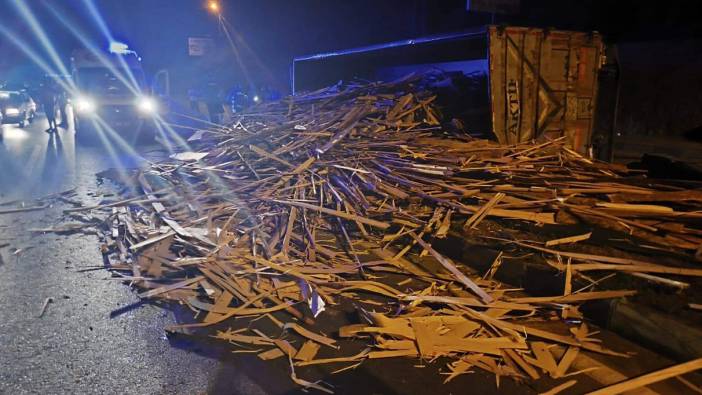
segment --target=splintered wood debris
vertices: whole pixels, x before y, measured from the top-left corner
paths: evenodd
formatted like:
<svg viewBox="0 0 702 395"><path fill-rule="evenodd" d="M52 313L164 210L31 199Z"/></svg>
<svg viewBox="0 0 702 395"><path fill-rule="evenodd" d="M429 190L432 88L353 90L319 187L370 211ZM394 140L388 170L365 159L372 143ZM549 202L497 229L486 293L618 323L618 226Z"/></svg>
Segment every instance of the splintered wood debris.
<svg viewBox="0 0 702 395"><path fill-rule="evenodd" d="M256 352L261 359L289 359L292 380L303 386L331 392L327 383L306 381L297 376L301 366L329 363L351 368L367 359L406 357L430 361L446 356L446 382L477 368L517 380L536 379L545 374L558 379L580 373L572 362L584 351L627 357L626 350L609 350L583 321L578 306L585 301L632 295L630 290L597 290L597 282L582 273L595 271L702 277L702 270L630 258L618 252L610 256L575 251L571 247L593 240L591 231L542 241L509 239L503 232L486 241L540 256L565 275L564 294L532 298L493 279L505 257L499 254L483 277L431 245L453 234L484 237L483 225L509 228L532 223L536 228L577 223L630 235L654 252L664 250L691 257L702 243L702 191L687 188L683 183L654 181L621 167L595 162L567 148L562 139L506 146L451 133L441 125L435 98L421 77L411 77L394 83L361 85L319 91L258 106L231 126L198 132L188 152L172 155L172 160L152 165L134 177L144 195L126 197L124 202L82 209L111 208L103 251L112 251L110 269L141 291L139 297L176 301L196 311L196 323L174 325L167 330L187 332L214 325L211 335L244 352ZM356 322L335 325L344 302L356 310ZM572 286L576 278L594 281L582 289ZM364 345L347 352L348 338ZM554 391L573 385L567 381ZM566 350L558 359L555 350Z"/></svg>

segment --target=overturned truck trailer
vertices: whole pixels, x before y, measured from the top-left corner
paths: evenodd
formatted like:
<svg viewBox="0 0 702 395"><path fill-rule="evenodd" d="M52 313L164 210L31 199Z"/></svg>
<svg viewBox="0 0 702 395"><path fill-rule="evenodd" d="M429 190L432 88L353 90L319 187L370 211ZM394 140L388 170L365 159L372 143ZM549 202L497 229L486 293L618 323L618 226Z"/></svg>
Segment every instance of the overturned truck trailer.
<svg viewBox="0 0 702 395"><path fill-rule="evenodd" d="M466 130L472 133L492 133L499 142L507 144L565 136L569 146L583 154L590 147L596 103L598 72L603 60L602 37L597 33L589 33L549 30L536 28L489 26L471 31L407 40L295 58L291 70L291 92L310 91L334 84L341 80L360 79L374 81L391 81L413 72L425 72L439 70L464 77L464 83L458 83L461 94L453 95L450 103L443 103L451 108L450 114L462 120Z"/></svg>

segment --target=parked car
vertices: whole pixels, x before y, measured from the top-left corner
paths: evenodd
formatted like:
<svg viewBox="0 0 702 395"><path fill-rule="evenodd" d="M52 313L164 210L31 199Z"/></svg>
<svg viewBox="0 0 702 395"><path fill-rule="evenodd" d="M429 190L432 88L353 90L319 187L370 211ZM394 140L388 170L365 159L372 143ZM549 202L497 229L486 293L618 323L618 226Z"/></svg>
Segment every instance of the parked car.
<svg viewBox="0 0 702 395"><path fill-rule="evenodd" d="M18 91L0 91L0 111L2 114L2 123L10 124L17 123L20 128L32 122L35 116L37 109L36 103L33 100L27 93Z"/></svg>

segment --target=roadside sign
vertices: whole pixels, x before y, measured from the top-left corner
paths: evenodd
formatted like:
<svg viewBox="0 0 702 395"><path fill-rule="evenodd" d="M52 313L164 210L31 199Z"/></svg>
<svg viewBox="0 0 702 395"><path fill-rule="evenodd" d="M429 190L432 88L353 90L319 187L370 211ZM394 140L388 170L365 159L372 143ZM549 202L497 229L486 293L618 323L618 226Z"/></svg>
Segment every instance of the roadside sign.
<svg viewBox="0 0 702 395"><path fill-rule="evenodd" d="M214 47L214 43L213 39L209 38L201 37L188 37L188 52L189 56L204 56L211 52Z"/></svg>

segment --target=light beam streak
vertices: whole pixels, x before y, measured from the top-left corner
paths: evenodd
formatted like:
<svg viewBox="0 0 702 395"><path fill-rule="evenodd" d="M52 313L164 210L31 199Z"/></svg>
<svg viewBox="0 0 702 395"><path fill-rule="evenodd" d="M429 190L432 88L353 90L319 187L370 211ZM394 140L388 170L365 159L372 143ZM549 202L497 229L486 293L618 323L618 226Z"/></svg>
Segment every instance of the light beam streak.
<svg viewBox="0 0 702 395"><path fill-rule="evenodd" d="M121 165L121 161L109 140L108 140L102 127L95 119L91 120L93 128L97 133L97 134L100 139L102 144L110 156L114 164L116 164L115 169L118 173L121 178L125 181L129 179L128 175L124 169Z"/></svg>
<svg viewBox="0 0 702 395"><path fill-rule="evenodd" d="M221 15L219 18L219 22L225 35L232 50L236 60L251 90L255 87L249 74L248 69L244 63L240 53L229 32L229 31L223 21L223 17Z"/></svg>
<svg viewBox="0 0 702 395"><path fill-rule="evenodd" d="M44 48L55 65L62 75L69 75L70 73L64 64L36 18L25 2L21 0L14 0L13 2L14 6L28 23L29 26L38 39L41 44Z"/></svg>
<svg viewBox="0 0 702 395"><path fill-rule="evenodd" d="M101 126L103 130L107 132L107 137L114 139L114 140L120 148L132 156L141 158L138 152L136 152L130 144L116 131L104 120L101 117L97 116L94 119L97 125Z"/></svg>
<svg viewBox="0 0 702 395"><path fill-rule="evenodd" d="M268 82L269 83L275 83L276 79L274 78L272 73L269 68L265 65L256 53L251 48L247 43L242 36L231 24L224 16L221 16L222 23L224 29L231 32L230 34L233 34L234 38L241 47L248 53L250 58L256 63L256 67L263 71Z"/></svg>
<svg viewBox="0 0 702 395"><path fill-rule="evenodd" d="M115 41L107 25L98 9L93 0L83 0L84 4L107 40L111 42ZM130 79L136 88L140 86L136 79L133 75L129 70L126 63L122 57L118 57L118 61L123 68L127 70L127 74Z"/></svg>
<svg viewBox="0 0 702 395"><path fill-rule="evenodd" d="M53 68L25 42L18 37L11 31L0 24L0 33L10 40L11 43L20 50L47 74L51 75L60 74ZM74 84L69 85L64 81L58 78L57 82L63 89L69 92L74 92L75 90Z"/></svg>
<svg viewBox="0 0 702 395"><path fill-rule="evenodd" d="M93 43L89 41L84 33L78 30L75 26L76 24L70 21L57 10L49 4L47 8L51 11L55 18L61 22L81 43L85 48L117 78L135 95L141 95L141 90L129 68L121 57L117 56L123 66L123 69L131 81L128 81L119 69L114 66L109 58Z"/></svg>
<svg viewBox="0 0 702 395"><path fill-rule="evenodd" d="M88 11L93 18L105 37L107 38L109 42L115 41L113 36L112 36L110 31L96 6L92 0L83 0L83 3Z"/></svg>

